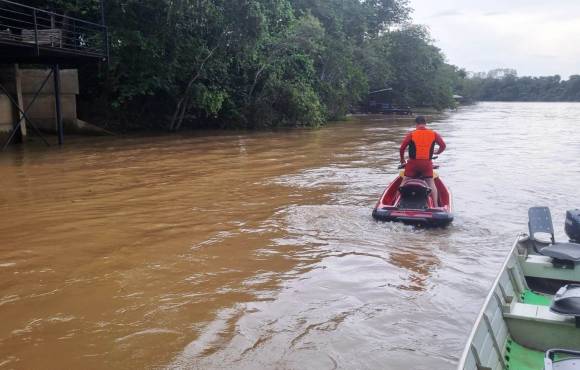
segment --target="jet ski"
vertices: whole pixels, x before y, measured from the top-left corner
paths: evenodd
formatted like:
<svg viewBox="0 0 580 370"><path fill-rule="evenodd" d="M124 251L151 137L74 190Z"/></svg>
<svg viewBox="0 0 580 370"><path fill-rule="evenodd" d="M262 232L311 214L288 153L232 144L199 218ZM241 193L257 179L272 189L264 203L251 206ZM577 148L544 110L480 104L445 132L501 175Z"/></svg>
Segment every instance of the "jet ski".
<svg viewBox="0 0 580 370"><path fill-rule="evenodd" d="M404 171L401 171L399 175L385 190L372 213L373 218L379 221L394 222L400 222L420 226L444 227L450 224L454 218L452 211L452 197L450 192L436 172L434 172L434 181L438 191L438 206L435 206L431 194L431 189L427 182L423 179L419 178L404 179ZM399 169L405 168L403 164Z"/></svg>

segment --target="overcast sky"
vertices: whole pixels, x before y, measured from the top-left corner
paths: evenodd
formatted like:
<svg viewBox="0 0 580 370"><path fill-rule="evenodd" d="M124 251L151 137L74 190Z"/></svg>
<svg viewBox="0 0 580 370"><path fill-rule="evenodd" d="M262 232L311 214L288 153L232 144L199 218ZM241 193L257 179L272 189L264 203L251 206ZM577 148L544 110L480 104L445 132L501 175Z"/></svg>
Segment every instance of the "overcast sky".
<svg viewBox="0 0 580 370"><path fill-rule="evenodd" d="M415 0L409 0L415 11L413 16L416 23L428 26L436 43L447 56L449 62L475 72L486 71L496 68L515 68L520 76L527 75L535 76L560 74L564 79L573 74L580 74L580 0Z"/></svg>

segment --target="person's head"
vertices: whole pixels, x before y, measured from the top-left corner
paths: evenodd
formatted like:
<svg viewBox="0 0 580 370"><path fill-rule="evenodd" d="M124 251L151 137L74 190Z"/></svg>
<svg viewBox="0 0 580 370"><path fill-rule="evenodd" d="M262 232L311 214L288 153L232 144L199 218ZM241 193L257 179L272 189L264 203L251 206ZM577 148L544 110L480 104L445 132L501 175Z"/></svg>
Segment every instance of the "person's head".
<svg viewBox="0 0 580 370"><path fill-rule="evenodd" d="M426 125L427 123L427 122L424 116L417 116L415 120L415 123L418 125Z"/></svg>

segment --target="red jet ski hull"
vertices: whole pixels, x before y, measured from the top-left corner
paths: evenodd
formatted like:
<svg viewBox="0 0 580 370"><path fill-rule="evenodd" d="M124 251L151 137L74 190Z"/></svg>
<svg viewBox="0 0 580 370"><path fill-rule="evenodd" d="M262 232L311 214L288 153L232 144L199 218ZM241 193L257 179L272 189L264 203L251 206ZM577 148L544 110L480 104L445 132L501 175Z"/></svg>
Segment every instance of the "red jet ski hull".
<svg viewBox="0 0 580 370"><path fill-rule="evenodd" d="M434 180L437 187L439 200L439 207L434 207L431 197L429 196L427 202L419 206L406 207L399 190L403 181L403 177L399 176L387 188L381 197L373 212L373 218L380 221L393 222L402 222L406 224L410 224L428 226L439 226L443 227L448 225L453 221L454 217L452 211L452 197L450 192L441 179L437 177Z"/></svg>

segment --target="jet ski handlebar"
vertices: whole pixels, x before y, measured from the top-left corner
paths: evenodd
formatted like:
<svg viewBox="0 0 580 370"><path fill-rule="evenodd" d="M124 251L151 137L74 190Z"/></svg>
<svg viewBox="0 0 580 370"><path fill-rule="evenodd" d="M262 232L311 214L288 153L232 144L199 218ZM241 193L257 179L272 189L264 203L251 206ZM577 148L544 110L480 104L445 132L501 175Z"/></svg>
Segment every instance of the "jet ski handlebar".
<svg viewBox="0 0 580 370"><path fill-rule="evenodd" d="M399 171L400 169L404 169L406 166L406 164L402 164L398 166ZM433 169L438 169L441 167L438 165L433 165ZM438 156L434 156L433 158L432 156L432 160L434 160L438 159Z"/></svg>

